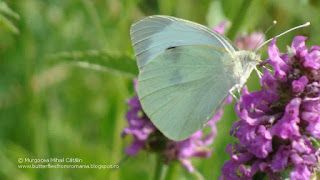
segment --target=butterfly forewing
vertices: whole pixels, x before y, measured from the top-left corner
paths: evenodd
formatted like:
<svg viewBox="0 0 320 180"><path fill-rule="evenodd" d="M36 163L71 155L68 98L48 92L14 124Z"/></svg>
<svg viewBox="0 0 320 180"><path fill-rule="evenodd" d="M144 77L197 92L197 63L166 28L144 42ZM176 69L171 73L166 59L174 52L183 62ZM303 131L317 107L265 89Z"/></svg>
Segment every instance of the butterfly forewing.
<svg viewBox="0 0 320 180"><path fill-rule="evenodd" d="M238 49L226 38L222 36L216 32L202 25L185 20L168 16L151 16L144 18L137 21L131 26L130 32L131 38L139 69L141 70L148 62L169 48L185 45L207 45L221 48L233 53Z"/></svg>
<svg viewBox="0 0 320 180"><path fill-rule="evenodd" d="M213 115L221 106L228 95L230 90L236 82L233 72L234 64L230 53L222 49L208 46L201 46L192 45L188 46L181 46L169 49L163 52L159 55L150 60L140 72L138 80L138 95L144 111L160 131L169 138L176 141L186 139L202 127Z"/></svg>

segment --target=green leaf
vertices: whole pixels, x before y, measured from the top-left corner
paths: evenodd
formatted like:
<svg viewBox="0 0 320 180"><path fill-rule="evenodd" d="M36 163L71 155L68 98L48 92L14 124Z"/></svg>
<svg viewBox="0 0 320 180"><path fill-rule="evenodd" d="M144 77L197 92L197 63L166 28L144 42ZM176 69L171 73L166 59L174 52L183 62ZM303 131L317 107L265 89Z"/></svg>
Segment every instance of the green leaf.
<svg viewBox="0 0 320 180"><path fill-rule="evenodd" d="M227 36L229 39L233 40L240 27L241 26L244 19L252 1L253 0L246 0L244 1L243 1L241 6L237 14L234 18L232 22L233 22L231 29L228 31Z"/></svg>
<svg viewBox="0 0 320 180"><path fill-rule="evenodd" d="M320 148L320 141L319 143L320 139L316 139L312 137L309 138L312 144L312 146L318 149Z"/></svg>
<svg viewBox="0 0 320 180"><path fill-rule="evenodd" d="M206 16L208 27L212 28L213 27L218 25L222 22L225 21L229 22L228 18L225 15L223 11L222 5L220 1L212 1L209 7L209 8L208 12Z"/></svg>
<svg viewBox="0 0 320 180"><path fill-rule="evenodd" d="M13 18L14 19L19 20L20 18L19 14L16 13L8 7L6 3L0 0L0 25L2 25L14 33L17 34L19 33L19 31L18 29L9 18Z"/></svg>
<svg viewBox="0 0 320 180"><path fill-rule="evenodd" d="M293 167L288 167L290 168L287 168L284 170L280 172L280 177L284 180L291 180L289 178L290 174L293 170Z"/></svg>
<svg viewBox="0 0 320 180"><path fill-rule="evenodd" d="M138 73L139 73L136 62L133 56L125 54L105 51L91 50L86 51L82 51L64 52L59 53L48 56L49 63L64 62L71 62L78 66L86 68L93 69L101 71L107 71L120 73L132 77L137 77Z"/></svg>
<svg viewBox="0 0 320 180"><path fill-rule="evenodd" d="M11 31L16 34L19 34L19 31L17 27L8 19L4 16L0 14L0 25L4 26L5 27Z"/></svg>
<svg viewBox="0 0 320 180"><path fill-rule="evenodd" d="M6 3L0 0L0 13L7 16L11 17L17 20L21 19L20 18L19 14L18 14L9 8Z"/></svg>

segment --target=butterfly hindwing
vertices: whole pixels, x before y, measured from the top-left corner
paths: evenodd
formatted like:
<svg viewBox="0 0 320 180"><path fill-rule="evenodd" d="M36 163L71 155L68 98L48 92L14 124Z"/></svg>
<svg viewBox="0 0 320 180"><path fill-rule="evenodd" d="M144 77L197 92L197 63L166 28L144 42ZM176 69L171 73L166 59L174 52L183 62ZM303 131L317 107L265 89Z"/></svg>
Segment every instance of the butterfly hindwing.
<svg viewBox="0 0 320 180"><path fill-rule="evenodd" d="M178 141L186 139L202 127L215 113L221 106L228 95L230 90L236 82L232 73L234 67L231 54L225 50L208 46L191 45L189 46L181 46L168 49L162 53L153 58L140 72L138 80L138 95L143 109L148 116L159 130L170 139Z"/></svg>

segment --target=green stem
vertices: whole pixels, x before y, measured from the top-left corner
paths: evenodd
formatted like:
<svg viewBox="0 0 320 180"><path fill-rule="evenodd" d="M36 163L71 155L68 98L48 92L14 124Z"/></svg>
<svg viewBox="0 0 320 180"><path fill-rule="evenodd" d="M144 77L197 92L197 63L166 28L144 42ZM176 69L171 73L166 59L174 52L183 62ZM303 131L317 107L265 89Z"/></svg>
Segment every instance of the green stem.
<svg viewBox="0 0 320 180"><path fill-rule="evenodd" d="M204 180L204 178L201 173L196 170L192 173L196 180Z"/></svg>
<svg viewBox="0 0 320 180"><path fill-rule="evenodd" d="M125 97L129 96L127 91L125 89L125 82L123 77L119 77L113 76L112 83L117 85L113 87L113 88L120 92L122 92L120 97L117 98L123 100L116 104L116 110L117 108L116 115L115 123L114 127L112 147L112 153L111 162L115 162L120 159L121 159L122 146L123 142L120 135L124 126L124 123L127 121L123 118L126 110L126 106L124 102L123 104ZM115 171L112 173L110 173L110 178L106 179L118 180L120 176L120 171Z"/></svg>
<svg viewBox="0 0 320 180"><path fill-rule="evenodd" d="M227 36L228 37L232 40L233 40L243 21L245 16L252 1L253 0L243 0L243 2L240 9L239 10L239 11L234 18L232 22L233 23L231 28L228 33Z"/></svg>
<svg viewBox="0 0 320 180"><path fill-rule="evenodd" d="M93 1L89 0L82 0L83 3L85 8L86 8L91 19L97 31L97 32L101 38L99 40L103 48L107 48L105 42L108 42L106 37L105 34L103 26L101 25L101 21L98 14L97 9L96 9Z"/></svg>
<svg viewBox="0 0 320 180"><path fill-rule="evenodd" d="M154 173L154 178L152 179L157 180L164 180L165 176L166 178L167 169L168 169L167 165L164 164L163 161L162 157L159 155L157 155L156 165Z"/></svg>
<svg viewBox="0 0 320 180"><path fill-rule="evenodd" d="M130 156L126 154L127 155L125 155L116 163L114 164L119 166L122 167L123 163L125 163L130 157ZM118 168L112 168L114 169L110 169L110 172L118 170Z"/></svg>
<svg viewBox="0 0 320 180"><path fill-rule="evenodd" d="M176 168L177 170L177 162L171 162L168 168L167 173L165 179L166 180L172 180L177 179L176 177L177 173Z"/></svg>

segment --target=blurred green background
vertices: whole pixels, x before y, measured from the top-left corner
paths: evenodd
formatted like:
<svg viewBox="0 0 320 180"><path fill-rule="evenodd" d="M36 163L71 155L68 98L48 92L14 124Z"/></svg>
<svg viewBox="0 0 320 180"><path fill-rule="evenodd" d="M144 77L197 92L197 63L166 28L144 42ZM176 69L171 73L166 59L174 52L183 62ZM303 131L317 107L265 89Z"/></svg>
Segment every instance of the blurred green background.
<svg viewBox="0 0 320 180"><path fill-rule="evenodd" d="M131 158L121 164L118 170L80 169L18 169L18 158L82 158L84 164L116 164L124 155L124 148L130 144L132 137L120 138L121 131L127 124L125 113L128 109L125 100L134 95L132 81L135 69L125 74L118 71L104 69L103 71L80 67L67 61L70 55L74 61L78 58L96 60L103 64L105 57L117 57L120 64L122 59L132 59L133 52L129 34L130 25L136 20L144 16L156 14L170 15L200 23L212 27L227 18L231 23L238 15L243 0L224 0L220 1L210 0L58 0L1 0L0 12L0 179L149 179L153 177L156 156L146 152L140 152L137 157ZM277 44L283 53L295 35L305 35L309 37L307 45L320 45L320 2L316 0L253 0L250 6L245 8L245 14L237 32L265 31L275 18L279 23L266 35L270 38L290 28L310 21L312 26L292 32L277 40ZM222 164L230 157L224 150L227 144L235 141L229 134L232 123L237 120L231 104L225 107L223 119L218 123L218 134L212 147L214 151L211 158L192 161L196 168L206 179L216 179L220 176ZM194 179L178 164L174 164L174 179ZM248 84L250 91L259 89L257 75L253 72ZM266 60L266 46L260 51ZM130 66L123 66L121 70L125 71ZM9 8L14 12L3 11ZM5 2L9 7L4 7ZM97 51L98 55L92 56Z"/></svg>

